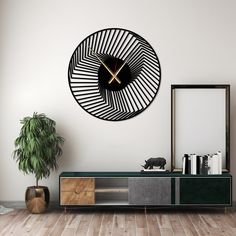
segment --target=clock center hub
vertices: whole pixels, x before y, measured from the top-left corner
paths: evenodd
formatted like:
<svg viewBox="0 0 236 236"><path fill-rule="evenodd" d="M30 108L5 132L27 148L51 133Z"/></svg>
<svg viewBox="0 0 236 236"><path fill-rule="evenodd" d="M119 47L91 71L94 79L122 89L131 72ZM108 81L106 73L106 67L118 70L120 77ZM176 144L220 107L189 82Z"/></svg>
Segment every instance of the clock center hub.
<svg viewBox="0 0 236 236"><path fill-rule="evenodd" d="M127 63L124 61L120 59L113 57L108 57L104 62L107 67L112 71L112 75L102 63L100 66L98 70L98 83L100 88L104 88L109 90L116 91L120 90L124 88L130 83L131 79L131 72L129 67Z"/></svg>

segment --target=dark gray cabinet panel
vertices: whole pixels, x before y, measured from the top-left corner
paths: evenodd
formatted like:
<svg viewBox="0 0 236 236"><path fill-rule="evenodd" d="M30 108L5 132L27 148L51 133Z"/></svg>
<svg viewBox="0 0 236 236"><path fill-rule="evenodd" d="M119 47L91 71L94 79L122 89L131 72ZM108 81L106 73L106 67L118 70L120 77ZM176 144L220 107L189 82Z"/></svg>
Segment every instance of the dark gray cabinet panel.
<svg viewBox="0 0 236 236"><path fill-rule="evenodd" d="M128 182L129 188L129 204L134 205L170 205L171 203L171 178L167 177L159 178L152 177L146 178L147 177L142 178L138 178L134 177L135 178L129 178Z"/></svg>

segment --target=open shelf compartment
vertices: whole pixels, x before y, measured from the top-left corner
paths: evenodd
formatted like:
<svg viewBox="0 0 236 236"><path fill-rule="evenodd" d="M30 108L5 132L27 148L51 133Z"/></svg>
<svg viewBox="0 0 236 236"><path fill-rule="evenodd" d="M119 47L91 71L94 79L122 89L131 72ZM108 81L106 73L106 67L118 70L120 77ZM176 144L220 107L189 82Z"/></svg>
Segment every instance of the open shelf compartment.
<svg viewBox="0 0 236 236"><path fill-rule="evenodd" d="M126 177L118 177L110 178L103 177L99 178L96 178L95 183L95 204L98 205L128 205L128 178Z"/></svg>

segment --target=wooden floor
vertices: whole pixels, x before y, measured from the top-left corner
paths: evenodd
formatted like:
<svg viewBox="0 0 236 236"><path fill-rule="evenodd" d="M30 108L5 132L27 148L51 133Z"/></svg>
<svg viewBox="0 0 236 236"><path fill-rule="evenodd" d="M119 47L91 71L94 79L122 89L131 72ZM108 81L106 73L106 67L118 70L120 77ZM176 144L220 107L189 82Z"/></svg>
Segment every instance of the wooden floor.
<svg viewBox="0 0 236 236"><path fill-rule="evenodd" d="M5 215L0 215L0 235L14 235L18 236L25 235L56 235L54 236L66 235L70 236L75 235L101 235L99 236L107 235L111 236L128 235L146 236L150 235L155 236L161 235L166 236L172 235L176 236L205 235L213 235L236 236L236 209L230 209L225 213L222 209L200 210L163 210L147 210L147 214L142 210L138 210L102 211L84 211L72 210L66 213L61 210L51 210L44 214L36 215L31 214L26 210L16 210Z"/></svg>

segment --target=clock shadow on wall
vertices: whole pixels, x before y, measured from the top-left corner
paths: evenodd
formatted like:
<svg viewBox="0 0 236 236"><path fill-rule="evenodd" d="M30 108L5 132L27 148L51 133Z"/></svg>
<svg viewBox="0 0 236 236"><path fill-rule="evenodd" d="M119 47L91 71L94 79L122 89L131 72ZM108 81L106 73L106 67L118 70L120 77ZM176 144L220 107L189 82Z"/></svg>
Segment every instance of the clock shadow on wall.
<svg viewBox="0 0 236 236"><path fill-rule="evenodd" d="M80 106L91 115L104 120L113 121L119 121L131 118L139 114L147 108L154 99L160 87L161 75L161 69L159 60L155 52L149 43L143 38L137 34L128 30L117 28L109 28L95 32L84 39L78 46L73 53L69 64L68 75L70 89L75 99Z"/></svg>

